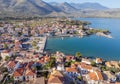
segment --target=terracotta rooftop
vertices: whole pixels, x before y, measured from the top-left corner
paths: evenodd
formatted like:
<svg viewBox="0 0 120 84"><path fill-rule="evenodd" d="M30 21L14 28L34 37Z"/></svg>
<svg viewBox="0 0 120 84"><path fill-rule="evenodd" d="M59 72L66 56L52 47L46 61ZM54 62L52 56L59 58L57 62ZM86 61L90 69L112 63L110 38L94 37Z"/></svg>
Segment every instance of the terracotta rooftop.
<svg viewBox="0 0 120 84"><path fill-rule="evenodd" d="M91 70L92 68L92 66L82 62L80 64L81 68L88 69L86 70Z"/></svg>
<svg viewBox="0 0 120 84"><path fill-rule="evenodd" d="M66 71L69 72L78 72L76 68L66 67Z"/></svg>
<svg viewBox="0 0 120 84"><path fill-rule="evenodd" d="M96 62L101 63L104 61L100 58L96 58Z"/></svg>
<svg viewBox="0 0 120 84"><path fill-rule="evenodd" d="M15 71L14 72L14 77L22 76L24 71L24 69L22 68L20 68Z"/></svg>
<svg viewBox="0 0 120 84"><path fill-rule="evenodd" d="M25 75L27 76L31 75L35 75L35 71L28 69L27 68Z"/></svg>
<svg viewBox="0 0 120 84"><path fill-rule="evenodd" d="M6 65L9 66L10 68L14 68L17 63L17 61L11 61Z"/></svg>
<svg viewBox="0 0 120 84"><path fill-rule="evenodd" d="M52 72L48 80L48 84L51 83L59 84L63 84L64 78L64 77L61 73L61 72L55 70L55 71Z"/></svg>
<svg viewBox="0 0 120 84"><path fill-rule="evenodd" d="M102 73L98 71L93 71L95 72L89 72L89 75L88 73L90 80L96 80L94 81L103 80L103 78Z"/></svg>

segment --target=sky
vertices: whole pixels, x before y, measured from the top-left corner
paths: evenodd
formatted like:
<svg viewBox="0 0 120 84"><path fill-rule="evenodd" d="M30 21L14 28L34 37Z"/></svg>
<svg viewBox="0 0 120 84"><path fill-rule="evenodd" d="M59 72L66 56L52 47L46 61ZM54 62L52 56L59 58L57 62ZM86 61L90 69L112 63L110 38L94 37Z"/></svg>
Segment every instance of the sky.
<svg viewBox="0 0 120 84"><path fill-rule="evenodd" d="M120 0L43 0L46 2L60 2L58 3L65 2L71 2L78 3L91 2L95 3L96 2L101 4L102 5L106 6L110 8L120 8Z"/></svg>

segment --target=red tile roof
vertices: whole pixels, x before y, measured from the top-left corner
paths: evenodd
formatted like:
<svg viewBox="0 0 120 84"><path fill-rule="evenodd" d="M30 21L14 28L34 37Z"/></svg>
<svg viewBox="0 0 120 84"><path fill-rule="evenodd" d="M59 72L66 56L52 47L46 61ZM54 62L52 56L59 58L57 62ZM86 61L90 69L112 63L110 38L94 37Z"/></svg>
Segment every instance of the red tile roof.
<svg viewBox="0 0 120 84"><path fill-rule="evenodd" d="M11 61L6 65L10 68L14 68L17 63L16 61Z"/></svg>
<svg viewBox="0 0 120 84"><path fill-rule="evenodd" d="M25 75L28 76L35 75L35 71L29 69L27 70L26 71Z"/></svg>
<svg viewBox="0 0 120 84"><path fill-rule="evenodd" d="M66 67L66 71L69 72L78 72L76 68L74 68Z"/></svg>
<svg viewBox="0 0 120 84"><path fill-rule="evenodd" d="M20 68L15 71L14 72L14 77L22 76L24 71L24 69L22 68Z"/></svg>
<svg viewBox="0 0 120 84"><path fill-rule="evenodd" d="M91 70L92 68L92 66L82 62L80 64L81 68L88 69L86 70Z"/></svg>

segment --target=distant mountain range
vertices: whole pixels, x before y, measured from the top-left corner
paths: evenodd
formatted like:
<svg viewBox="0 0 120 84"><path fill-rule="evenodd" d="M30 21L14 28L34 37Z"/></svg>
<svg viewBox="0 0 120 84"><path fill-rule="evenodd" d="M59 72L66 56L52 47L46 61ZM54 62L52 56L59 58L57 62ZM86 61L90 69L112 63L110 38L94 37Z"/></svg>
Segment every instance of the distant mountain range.
<svg viewBox="0 0 120 84"><path fill-rule="evenodd" d="M68 2L60 3L52 2L48 3L41 0L0 0L0 17L9 17L13 16L17 17L18 15L18 17L23 16L21 17L28 16L26 17L33 16L67 16L84 17L120 17L120 9L111 9L102 5L98 3L88 3L90 2L84 3L66 3Z"/></svg>

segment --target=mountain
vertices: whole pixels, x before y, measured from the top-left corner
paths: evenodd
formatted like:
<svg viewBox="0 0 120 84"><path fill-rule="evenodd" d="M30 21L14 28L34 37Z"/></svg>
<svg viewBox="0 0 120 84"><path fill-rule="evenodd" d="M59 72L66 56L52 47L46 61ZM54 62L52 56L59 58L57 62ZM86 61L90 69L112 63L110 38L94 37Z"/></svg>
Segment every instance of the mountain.
<svg viewBox="0 0 120 84"><path fill-rule="evenodd" d="M69 4L77 9L90 9L103 10L108 9L108 8L98 3L93 3L88 2L84 3L71 3Z"/></svg>
<svg viewBox="0 0 120 84"><path fill-rule="evenodd" d="M77 9L69 4L69 3L66 2L62 3L51 2L50 4L53 6L58 8L64 12L67 12L76 11Z"/></svg>
<svg viewBox="0 0 120 84"><path fill-rule="evenodd" d="M0 0L0 17L26 17L43 16L51 16L55 17L60 16L68 16L72 17L70 16L79 17L120 17L120 9L111 9L104 6L98 3L69 3L66 2L62 3L58 3L54 2L48 3L41 0Z"/></svg>
<svg viewBox="0 0 120 84"><path fill-rule="evenodd" d="M61 12L61 10L56 8L53 6L52 6L49 4L41 0L0 0L0 12L3 11L1 12L7 14L11 14L15 13L15 14L30 15L28 14L33 15L33 14L36 15L43 15L48 14L52 12Z"/></svg>

